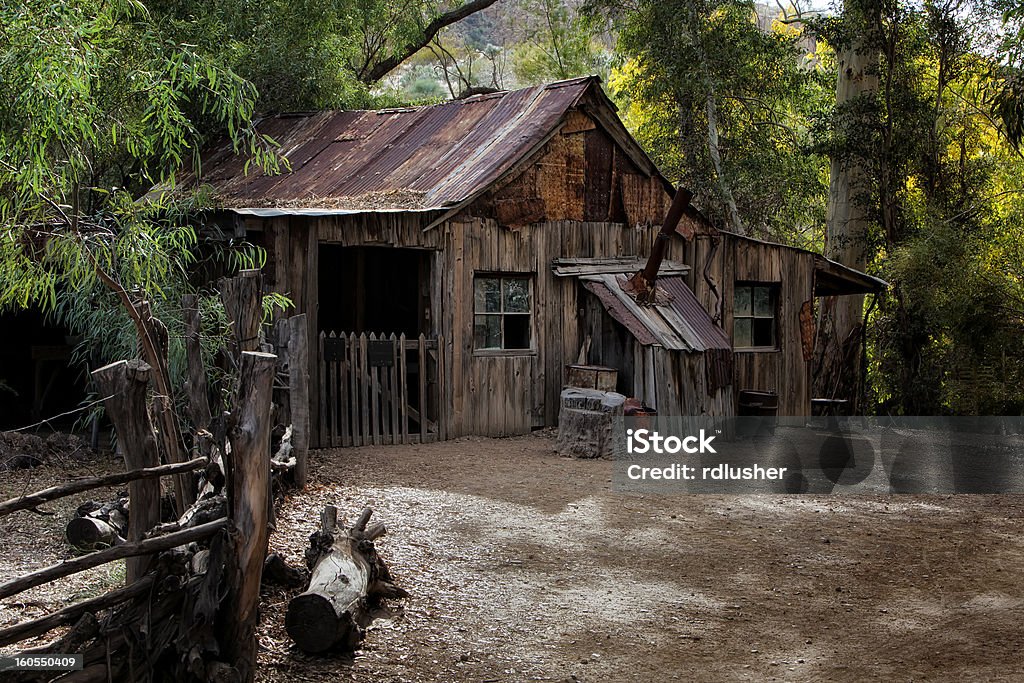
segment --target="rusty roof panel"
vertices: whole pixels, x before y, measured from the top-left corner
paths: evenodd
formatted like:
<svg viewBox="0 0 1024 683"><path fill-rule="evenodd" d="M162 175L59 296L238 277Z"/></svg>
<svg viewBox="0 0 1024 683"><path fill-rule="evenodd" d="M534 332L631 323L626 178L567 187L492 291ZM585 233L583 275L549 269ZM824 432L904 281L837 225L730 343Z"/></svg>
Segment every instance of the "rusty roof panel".
<svg viewBox="0 0 1024 683"><path fill-rule="evenodd" d="M431 106L377 111L335 111L274 116L258 123L259 130L277 140L292 169L277 176L267 176L257 167L244 172L244 160L233 154L229 143L222 142L203 154L201 182L211 185L221 205L228 208L281 206L342 209L366 205L362 198L375 196L374 206L380 209L442 209L474 197L539 146L555 131L562 118L599 79L586 77L515 91L490 94ZM187 188L196 179L184 173L178 184ZM395 197L392 207L385 198Z"/></svg>
<svg viewBox="0 0 1024 683"><path fill-rule="evenodd" d="M657 339L648 328L646 323L635 316L618 298L602 280L580 280L584 287L597 296L608 313L631 333L638 342L644 345L652 345L658 343Z"/></svg>
<svg viewBox="0 0 1024 683"><path fill-rule="evenodd" d="M652 306L632 305L622 297L629 297L621 289L626 276L615 274L581 276L580 281L586 288L597 296L608 313L631 333L639 343L646 345L659 344L667 349L703 352L713 349L731 350L731 343L725 332L716 325L680 276L661 277L657 281L659 297L664 296L665 303Z"/></svg>
<svg viewBox="0 0 1024 683"><path fill-rule="evenodd" d="M716 325L706 310L700 303L681 277L664 277L658 279L657 283L671 298L669 305L685 322L692 333L692 345L704 349L731 349L732 345L728 336L722 328Z"/></svg>

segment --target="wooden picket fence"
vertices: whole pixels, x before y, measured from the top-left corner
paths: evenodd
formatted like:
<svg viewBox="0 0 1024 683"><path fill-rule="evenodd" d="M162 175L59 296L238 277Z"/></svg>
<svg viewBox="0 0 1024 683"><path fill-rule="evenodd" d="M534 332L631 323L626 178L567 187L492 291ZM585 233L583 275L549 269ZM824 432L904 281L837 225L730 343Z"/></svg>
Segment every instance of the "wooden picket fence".
<svg viewBox="0 0 1024 683"><path fill-rule="evenodd" d="M343 447L425 442L445 440L447 436L444 400L444 337L428 338L421 334L417 338L407 339L405 335L337 334L333 332L320 334L320 397L320 447Z"/></svg>

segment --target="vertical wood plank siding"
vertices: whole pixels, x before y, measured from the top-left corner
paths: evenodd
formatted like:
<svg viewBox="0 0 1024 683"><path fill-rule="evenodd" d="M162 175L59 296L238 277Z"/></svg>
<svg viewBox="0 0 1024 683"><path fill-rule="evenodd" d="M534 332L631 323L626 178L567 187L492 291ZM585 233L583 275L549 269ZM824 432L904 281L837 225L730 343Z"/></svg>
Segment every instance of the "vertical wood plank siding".
<svg viewBox="0 0 1024 683"><path fill-rule="evenodd" d="M810 415L811 385L811 365L803 357L799 316L800 306L813 298L813 254L782 246L755 241L727 233L720 233L717 251L712 249L715 238L704 233L687 243L685 261L691 268L686 281L713 318L720 313L724 328L731 338L733 326L732 307L734 284L738 281L751 281L779 283L778 322L778 351L741 351L734 354L734 393L747 389L779 392L779 415L797 416ZM720 304L704 276L705 267L709 277L717 286L721 299Z"/></svg>
<svg viewBox="0 0 1024 683"><path fill-rule="evenodd" d="M643 256L648 253L657 229L645 227L635 228L616 223L553 221L510 229L489 218L457 218L424 233L422 226L430 221L416 214L382 213L329 217L277 219L250 223L250 231L262 229L271 262L267 270L270 289L291 296L297 312L307 312L313 338L317 339L317 244L322 243L349 246L386 246L432 250L431 328L423 331L429 336L444 335L446 373L440 378L449 408L444 430L450 438L466 434L495 435L526 433L533 427L556 424L565 364L576 361L581 340L578 325L578 302L575 278L557 278L551 271L551 261L558 257ZM532 350L518 355L485 355L473 350L473 277L476 272L523 273L533 277ZM319 349L310 348L310 395L320 397ZM312 425L321 426L319 400L312 405ZM314 443L323 443L315 434Z"/></svg>

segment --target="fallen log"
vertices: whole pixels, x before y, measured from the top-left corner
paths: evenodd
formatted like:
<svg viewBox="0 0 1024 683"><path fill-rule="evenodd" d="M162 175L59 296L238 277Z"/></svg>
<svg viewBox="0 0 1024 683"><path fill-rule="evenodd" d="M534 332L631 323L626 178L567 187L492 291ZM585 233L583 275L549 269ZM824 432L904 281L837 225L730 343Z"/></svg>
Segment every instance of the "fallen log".
<svg viewBox="0 0 1024 683"><path fill-rule="evenodd" d="M123 543L128 531L128 499L127 492L122 492L115 500L102 504L91 502L84 504L77 509L75 515L66 526L65 535L69 543L79 550L90 551Z"/></svg>
<svg viewBox="0 0 1024 683"><path fill-rule="evenodd" d="M305 585L306 579L303 572L289 565L279 553L274 552L267 556L263 566L262 580L263 584L282 586L288 588L298 588Z"/></svg>
<svg viewBox="0 0 1024 683"><path fill-rule="evenodd" d="M116 527L104 520L96 517L86 516L72 518L68 523L65 532L68 542L75 548L85 551L90 551L120 544L124 542L124 529Z"/></svg>
<svg viewBox="0 0 1024 683"><path fill-rule="evenodd" d="M372 511L366 508L351 528L339 527L337 523L337 507L327 506L321 514L321 530L312 535L306 557L311 573L309 589L290 601L286 615L286 631L300 649L312 654L334 649L354 650L363 639L366 627L372 619L371 610L381 598L407 597L408 593L393 584L388 568L376 551L372 541L385 533L384 525L366 526Z"/></svg>

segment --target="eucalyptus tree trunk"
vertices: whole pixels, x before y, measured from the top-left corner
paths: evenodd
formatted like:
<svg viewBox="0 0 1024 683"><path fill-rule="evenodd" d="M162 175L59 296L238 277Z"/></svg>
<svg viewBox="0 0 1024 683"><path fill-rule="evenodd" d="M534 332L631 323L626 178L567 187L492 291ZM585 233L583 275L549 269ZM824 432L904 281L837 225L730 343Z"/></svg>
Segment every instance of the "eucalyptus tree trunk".
<svg viewBox="0 0 1024 683"><path fill-rule="evenodd" d="M860 382L862 368L864 295L826 297L819 306L817 361L815 376L815 396L848 399L853 412L859 412ZM869 219L866 198L870 181L865 161L857 156L836 154L831 160L825 248L826 256L844 265L864 271L868 263L868 237ZM836 107L841 112L859 99L878 91L878 53L857 41L837 51L838 72L837 76ZM855 2L847 2L848 11ZM863 17L866 12L855 12Z"/></svg>
<svg viewBox="0 0 1024 683"><path fill-rule="evenodd" d="M726 206L730 230L739 234L745 234L745 230L729 183L723 169L719 142L719 134L717 118L717 105L714 88L709 85L706 101L706 109L708 129L708 142L709 154L715 171L716 181Z"/></svg>

